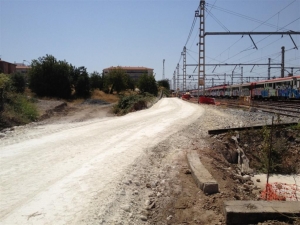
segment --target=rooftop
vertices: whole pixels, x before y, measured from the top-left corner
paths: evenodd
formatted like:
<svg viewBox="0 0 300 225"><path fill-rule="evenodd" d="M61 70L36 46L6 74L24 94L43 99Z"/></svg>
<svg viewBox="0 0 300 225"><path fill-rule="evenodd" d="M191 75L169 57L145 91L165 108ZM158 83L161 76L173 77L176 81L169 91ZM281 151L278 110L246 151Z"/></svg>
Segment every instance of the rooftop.
<svg viewBox="0 0 300 225"><path fill-rule="evenodd" d="M138 67L124 66L118 66L116 67L112 66L108 68L103 69L105 70L109 70L111 69L120 68L126 70L153 70L152 68L142 67Z"/></svg>

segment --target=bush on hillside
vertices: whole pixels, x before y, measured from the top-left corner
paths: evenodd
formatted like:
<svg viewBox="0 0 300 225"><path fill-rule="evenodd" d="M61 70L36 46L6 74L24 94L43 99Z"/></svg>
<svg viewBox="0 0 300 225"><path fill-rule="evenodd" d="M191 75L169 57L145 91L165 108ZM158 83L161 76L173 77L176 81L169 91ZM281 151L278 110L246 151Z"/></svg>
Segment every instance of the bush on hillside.
<svg viewBox="0 0 300 225"><path fill-rule="evenodd" d="M13 90L18 93L24 93L26 85L26 80L24 75L19 72L15 72L17 73L13 73L10 77L10 78L12 82Z"/></svg>
<svg viewBox="0 0 300 225"><path fill-rule="evenodd" d="M4 108L2 112L1 111L0 124L0 128L29 123L29 122L34 121L38 118L38 112L36 107L31 101L21 94L11 92L7 93L6 98L4 104Z"/></svg>
<svg viewBox="0 0 300 225"><path fill-rule="evenodd" d="M0 74L0 129L3 128L27 123L36 120L38 116L38 112L36 106L28 99L20 93L16 93L13 84L14 79L10 79L10 76L4 74Z"/></svg>
<svg viewBox="0 0 300 225"><path fill-rule="evenodd" d="M166 79L162 80L161 80L157 82L159 87L163 87L168 90L170 89L170 85L168 80Z"/></svg>
<svg viewBox="0 0 300 225"><path fill-rule="evenodd" d="M132 112L140 110L147 108L147 103L152 101L155 97L152 95L148 93L143 94L145 95L132 95L124 96L120 98L117 105L116 104L113 110L114 113L120 115L124 115L130 112Z"/></svg>

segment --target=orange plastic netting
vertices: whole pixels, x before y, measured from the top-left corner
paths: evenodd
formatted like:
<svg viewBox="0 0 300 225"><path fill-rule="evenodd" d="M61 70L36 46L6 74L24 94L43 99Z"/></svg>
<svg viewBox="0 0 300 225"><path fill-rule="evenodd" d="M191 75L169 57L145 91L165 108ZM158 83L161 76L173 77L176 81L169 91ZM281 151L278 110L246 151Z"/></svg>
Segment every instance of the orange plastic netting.
<svg viewBox="0 0 300 225"><path fill-rule="evenodd" d="M297 185L295 184L290 184L282 183L274 182L276 183L267 184L265 189L261 192L261 199L265 200L269 200L288 201L298 201L297 192ZM299 188L298 193L300 190Z"/></svg>

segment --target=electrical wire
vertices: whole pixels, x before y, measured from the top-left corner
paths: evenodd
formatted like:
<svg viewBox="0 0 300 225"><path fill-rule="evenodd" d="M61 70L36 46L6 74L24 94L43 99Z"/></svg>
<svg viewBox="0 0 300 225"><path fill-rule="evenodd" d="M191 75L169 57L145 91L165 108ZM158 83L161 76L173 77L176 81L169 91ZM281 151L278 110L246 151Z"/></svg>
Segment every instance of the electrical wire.
<svg viewBox="0 0 300 225"><path fill-rule="evenodd" d="M219 21L210 11L209 13L206 9L207 13L208 14L222 27L225 31L230 32L230 31L225 25L220 22L222 21Z"/></svg>
<svg viewBox="0 0 300 225"><path fill-rule="evenodd" d="M289 4L275 14L265 21L258 26L251 31L253 31L260 27L261 26L274 17L274 16L279 15L279 13L286 9L288 7L295 2L297 1L295 0ZM278 28L278 23L277 26Z"/></svg>
<svg viewBox="0 0 300 225"><path fill-rule="evenodd" d="M267 25L267 26L278 29L279 28L275 25L269 23L265 23L265 22L248 16L238 13L225 9L222 8L217 6L211 6L212 8L228 13L242 18L247 19L251 21ZM281 30L285 28L283 28L283 27L279 29ZM210 6L209 2L208 4L207 2L208 6ZM286 28L285 30L287 30Z"/></svg>
<svg viewBox="0 0 300 225"><path fill-rule="evenodd" d="M184 46L186 46L193 32L195 26L196 20L197 22L197 17L194 17L194 19L192 23L192 24L188 37Z"/></svg>

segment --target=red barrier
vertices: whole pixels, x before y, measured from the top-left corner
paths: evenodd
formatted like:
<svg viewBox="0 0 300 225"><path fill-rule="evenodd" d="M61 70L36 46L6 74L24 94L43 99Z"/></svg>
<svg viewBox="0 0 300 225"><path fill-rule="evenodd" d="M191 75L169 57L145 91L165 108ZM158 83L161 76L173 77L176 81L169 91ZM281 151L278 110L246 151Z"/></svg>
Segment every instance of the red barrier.
<svg viewBox="0 0 300 225"><path fill-rule="evenodd" d="M189 100L191 97L191 95L189 94L183 94L182 96L182 100L183 99Z"/></svg>
<svg viewBox="0 0 300 225"><path fill-rule="evenodd" d="M204 96L200 97L199 98L199 103L210 104L215 104L215 99L214 98L206 97L202 97Z"/></svg>

